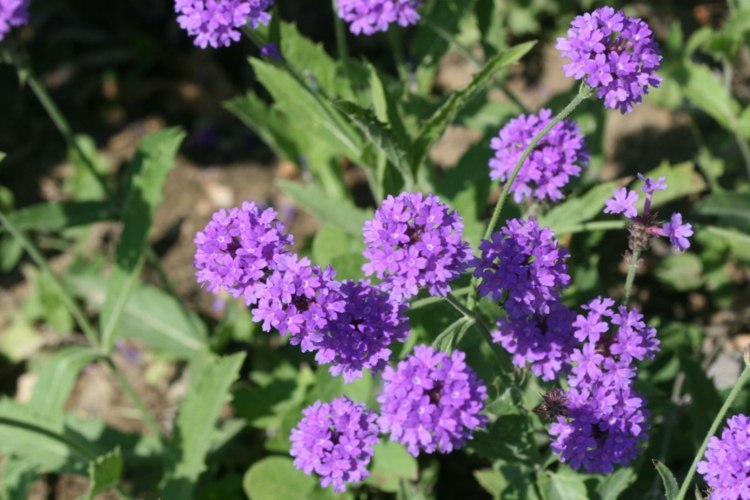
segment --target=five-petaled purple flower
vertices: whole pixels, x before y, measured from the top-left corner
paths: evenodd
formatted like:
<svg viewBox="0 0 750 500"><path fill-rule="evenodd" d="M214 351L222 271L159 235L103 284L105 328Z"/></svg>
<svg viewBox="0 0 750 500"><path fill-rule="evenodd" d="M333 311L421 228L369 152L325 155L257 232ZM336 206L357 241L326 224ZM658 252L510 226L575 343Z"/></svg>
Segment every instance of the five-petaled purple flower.
<svg viewBox="0 0 750 500"><path fill-rule="evenodd" d="M370 475L367 467L373 456L373 447L378 441L378 427L376 423L377 415L362 404L358 404L345 397L339 397L328 403L316 402L302 411L303 417L291 433L290 439L292 443L290 453L294 459L294 466L309 475L315 473L320 476L320 486L325 487L332 485L335 492L340 493L346 491L346 484L361 481Z"/></svg>
<svg viewBox="0 0 750 500"><path fill-rule="evenodd" d="M631 112L634 104L640 103L651 87L658 87L662 79L655 74L660 64L661 58L659 49L651 30L645 22L640 19L626 16L622 11L616 11L611 7L602 7L591 12L576 17L573 21L566 37L559 37L556 46L561 52L562 56L570 60L563 68L565 75L583 81L597 92L598 97L603 99L606 107L620 110L623 114Z"/></svg>
<svg viewBox="0 0 750 500"><path fill-rule="evenodd" d="M662 226L663 235L668 237L673 247L683 252L690 247L690 242L688 238L693 235L692 225L688 223L683 223L681 213L673 213L670 220Z"/></svg>
<svg viewBox="0 0 750 500"><path fill-rule="evenodd" d="M292 236L284 234L284 227L276 218L276 212L269 208L261 211L255 203L245 201L240 208L223 209L214 213L211 220L204 229L196 234L194 241L197 248L194 261L197 281L213 293L218 294L223 288L235 298L243 297L247 305L254 305L258 299L266 279L273 269L275 260L278 256L288 252L286 247L292 244Z"/></svg>
<svg viewBox="0 0 750 500"><path fill-rule="evenodd" d="M228 46L240 39L240 29L249 23L254 29L258 26L267 24L270 19L269 9L273 6L274 0L175 0L175 10L179 14L177 20L180 27L187 31L189 35L195 37L194 44L200 48Z"/></svg>
<svg viewBox="0 0 750 500"><path fill-rule="evenodd" d="M534 149L521 168L511 188L517 203L526 198L533 197L540 200L558 201L564 197L562 190L572 177L580 175L581 167L587 163L589 157L585 147L584 137L576 123L571 120L563 120L551 129ZM552 112L548 109L543 109L537 114L521 115L513 119L504 126L490 144L496 153L489 163L491 179L508 180L524 150L532 140L551 120Z"/></svg>
<svg viewBox="0 0 750 500"><path fill-rule="evenodd" d="M728 419L727 426L722 432L721 437L712 436L709 440L704 459L697 464L697 472L702 475L709 487L711 500L741 500L750 499L750 417L740 414Z"/></svg>
<svg viewBox="0 0 750 500"><path fill-rule="evenodd" d="M397 369L387 366L383 372L384 386L377 399L381 405L380 428L391 435L391 440L404 444L413 456L417 456L421 450L427 453L438 451L448 453L463 446L467 439L471 439L474 430L486 423L486 417L480 414L487 396L486 386L479 380L473 370L466 365L464 352L455 351L450 355L427 346L416 346L412 355L399 363Z"/></svg>
<svg viewBox="0 0 750 500"><path fill-rule="evenodd" d="M350 24L350 31L356 35L372 35L377 32L386 32L391 24L396 23L403 27L415 24L419 21L420 17L418 10L423 0L337 0L339 17Z"/></svg>
<svg viewBox="0 0 750 500"><path fill-rule="evenodd" d="M611 214L622 214L629 218L633 218L637 216L637 210L634 205L638 201L639 197L637 193L626 188L622 187L615 190L613 198L606 200L604 213Z"/></svg>
<svg viewBox="0 0 750 500"><path fill-rule="evenodd" d="M29 19L28 9L30 0L0 0L0 41L2 41L9 32L14 28L27 24Z"/></svg>
<svg viewBox="0 0 750 500"><path fill-rule="evenodd" d="M471 257L471 250L468 244L462 240L463 223L460 215L442 203L433 195L424 195L420 193L402 193L396 197L388 196L376 212L374 218L365 222L363 229L365 244L364 256L368 261L362 268L366 275L374 275L384 280L383 287L390 292L394 300L407 299L417 294L420 288L427 287L431 295L445 296L450 290L449 284L465 270Z"/></svg>

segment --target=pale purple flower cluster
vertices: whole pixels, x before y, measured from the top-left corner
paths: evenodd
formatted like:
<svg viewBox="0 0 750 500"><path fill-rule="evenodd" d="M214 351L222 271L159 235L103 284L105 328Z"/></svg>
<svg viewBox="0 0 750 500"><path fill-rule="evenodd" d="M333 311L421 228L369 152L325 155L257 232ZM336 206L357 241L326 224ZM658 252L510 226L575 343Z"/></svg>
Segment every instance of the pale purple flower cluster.
<svg viewBox="0 0 750 500"><path fill-rule="evenodd" d="M350 31L356 35L372 35L377 32L386 32L391 24L396 23L403 27L415 24L419 21L420 17L418 10L423 0L337 0L339 17L350 24Z"/></svg>
<svg viewBox="0 0 750 500"><path fill-rule="evenodd" d="M286 247L292 244L292 236L284 234L284 227L276 218L276 212L272 209L261 210L253 202L244 202L242 207L217 211L203 231L197 233L194 240L196 246L195 263L197 281L211 292L217 294L223 289L236 298L243 297L247 305L253 305L257 303L267 277L273 269L275 259L279 256L287 253Z"/></svg>
<svg viewBox="0 0 750 500"><path fill-rule="evenodd" d="M557 416L549 431L553 439L551 446L564 462L574 468L593 473L607 473L612 471L615 465L628 465L637 455L641 444L647 439L648 413L645 400L632 386L636 377L635 362L653 358L659 346L655 329L645 324L641 313L622 306L613 310L614 300L597 298L584 307L586 315L579 315L574 323L575 336L581 343L570 358L571 366L563 414Z"/></svg>
<svg viewBox="0 0 750 500"><path fill-rule="evenodd" d="M602 7L591 12L575 17L567 34L567 38L559 37L556 46L561 52L562 56L570 60L563 68L565 75L583 81L589 86L596 90L598 97L603 99L606 107L620 110L623 114L631 112L634 104L640 103L644 95L649 92L649 87L658 87L662 79L655 74L660 64L661 58L659 48L648 25L640 19L626 16L622 11L616 11L611 7Z"/></svg>
<svg viewBox="0 0 750 500"><path fill-rule="evenodd" d="M631 234L630 245L632 250L642 250L648 248L652 236L660 236L667 237L674 248L682 253L690 247L689 237L693 235L692 225L688 223L683 223L681 213L673 213L670 220L659 227L656 218L656 213L651 212L653 192L667 190L666 177L661 177L655 180L638 173L638 177L643 183L641 189L645 194L645 198L643 214L639 216L635 204L640 200L637 192L624 187L616 189L612 198L607 200L605 204L604 213L611 214L623 214L632 221L628 227Z"/></svg>
<svg viewBox="0 0 750 500"><path fill-rule="evenodd" d="M320 486L325 487L332 485L335 492L344 492L347 483L358 482L369 476L367 467L373 456L373 447L378 441L378 427L376 423L377 415L362 404L355 403L344 396L327 403L316 402L303 410L303 417L291 433L290 439L292 443L290 453L294 459L294 465L308 475L315 473L320 476Z"/></svg>
<svg viewBox="0 0 750 500"><path fill-rule="evenodd" d="M750 500L750 417L740 414L728 419L727 426L722 432L721 437L711 436L705 454L705 459L697 463L697 472L702 475L709 487L711 500Z"/></svg>
<svg viewBox="0 0 750 500"><path fill-rule="evenodd" d="M399 363L397 369L387 366L383 374L384 388L377 398L382 407L379 422L382 431L390 433L391 439L404 445L414 457L422 451L432 453L437 450L446 453L463 446L472 436L473 431L487 422L486 417L480 414L487 396L487 389L470 367L466 365L464 352L455 351L450 355L427 346L416 346L412 355Z"/></svg>
<svg viewBox="0 0 750 500"><path fill-rule="evenodd" d="M14 28L22 26L28 23L29 17L28 9L30 0L0 0L0 41L2 41L9 32Z"/></svg>
<svg viewBox="0 0 750 500"><path fill-rule="evenodd" d="M255 28L260 25L266 25L271 17L268 11L274 5L274 0L175 0L175 9L178 14L177 23L191 36L195 38L194 42L197 47L204 48L210 46L215 48L228 46L240 39L240 29L248 24Z"/></svg>
<svg viewBox="0 0 750 500"><path fill-rule="evenodd" d="M388 196L372 218L364 224L363 233L366 246L364 256L368 261L362 268L366 275L375 275L384 281L383 287L390 292L392 298L398 301L410 298L418 293L419 288L427 287L431 295L445 296L450 290L449 283L460 275L466 268L471 257L469 244L462 240L463 223L459 214L451 210L433 195L424 195L420 193L402 193L396 197Z"/></svg>
<svg viewBox="0 0 750 500"><path fill-rule="evenodd" d="M564 197L562 190L572 177L580 175L581 167L587 162L589 157L584 142L584 137L576 123L572 120L566 119L555 125L542 139L532 152L521 168L511 188L517 203L526 198L533 197L539 200L559 201ZM508 122L490 144L496 155L489 161L490 177L494 180L508 181L523 152L537 134L551 121L552 113L550 109L541 109L538 114L521 115Z"/></svg>
<svg viewBox="0 0 750 500"><path fill-rule="evenodd" d="M406 315L406 304L392 302L387 294L378 288L370 285L369 281L343 281L339 292L344 302L344 309L334 320L330 321L326 329L320 333L313 334L313 348L317 350L316 361L321 364L331 364L330 373L334 375L343 375L344 381L349 382L361 376L363 369L370 369L374 372L382 370L388 361L391 353L389 346L394 342L404 342L410 333L409 319Z"/></svg>

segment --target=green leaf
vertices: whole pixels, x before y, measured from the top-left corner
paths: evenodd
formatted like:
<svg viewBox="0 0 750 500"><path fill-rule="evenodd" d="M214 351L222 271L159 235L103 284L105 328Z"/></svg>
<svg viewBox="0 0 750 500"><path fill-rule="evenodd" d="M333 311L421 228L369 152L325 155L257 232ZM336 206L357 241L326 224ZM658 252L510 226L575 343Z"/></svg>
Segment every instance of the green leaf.
<svg viewBox="0 0 750 500"><path fill-rule="evenodd" d="M618 500L620 496L636 478L635 472L629 468L623 468L625 469L620 469L609 475L597 486L596 490L600 497L600 500Z"/></svg>
<svg viewBox="0 0 750 500"><path fill-rule="evenodd" d="M7 156L7 154L1 151L0 152L0 162L2 162Z"/></svg>
<svg viewBox="0 0 750 500"><path fill-rule="evenodd" d="M300 154L298 146L293 137L294 132L290 127L287 117L273 109L252 92L248 93L225 102L224 106L257 134L278 156L295 162L299 160Z"/></svg>
<svg viewBox="0 0 750 500"><path fill-rule="evenodd" d="M128 198L125 205L123 219L124 225L116 251L115 266L108 281L106 299L101 311L100 322L100 334L104 349L108 351L112 348L121 317L133 290L136 285L143 262L153 215L163 196L162 190L168 174L175 164L175 156L185 134L180 129L172 128L160 131L145 137L141 142L132 163L133 175Z"/></svg>
<svg viewBox="0 0 750 500"><path fill-rule="evenodd" d="M313 241L312 248L312 256L316 264L323 267L333 264L335 258L351 253L361 253L364 247L363 241L361 235L358 237L338 227L329 225L323 225L317 232Z"/></svg>
<svg viewBox="0 0 750 500"><path fill-rule="evenodd" d="M508 485L508 483L504 476L499 471L492 469L482 469L473 472L473 474L479 484L491 495L493 499L499 499L501 495Z"/></svg>
<svg viewBox="0 0 750 500"><path fill-rule="evenodd" d="M30 206L9 215L10 220L14 223L19 230L34 230L53 231L104 221L114 220L118 217L116 213L108 202L90 201L64 201L66 202L47 203Z"/></svg>
<svg viewBox="0 0 750 500"><path fill-rule="evenodd" d="M725 191L723 192L716 192L701 201L694 207L694 211L701 215L717 217L724 224L733 226L746 231L750 231L750 193L745 193Z"/></svg>
<svg viewBox="0 0 750 500"><path fill-rule="evenodd" d="M65 404L72 390L80 372L87 365L103 357L101 353L94 349L86 347L70 347L54 354L43 366L39 373L29 404L29 409L59 425L63 422Z"/></svg>
<svg viewBox="0 0 750 500"><path fill-rule="evenodd" d="M245 356L244 352L232 355L220 358L213 355L207 355L199 360L195 360L191 368L189 389L181 404L170 446L174 457L174 462L170 464L163 489L163 498L190 498L196 481L205 468L205 459L217 434L216 421L224 405L230 399L229 388L236 379Z"/></svg>
<svg viewBox="0 0 750 500"><path fill-rule="evenodd" d="M365 259L361 252L348 252L348 253L337 256L332 259L332 265L336 272L337 279L341 280L348 279L357 280L363 277L362 267L365 263Z"/></svg>
<svg viewBox="0 0 750 500"><path fill-rule="evenodd" d="M571 198L556 206L540 218L540 226L546 226L558 233L565 233L570 228L592 219L602 212L605 205L605 201L610 198L617 185L614 181L594 186L583 195Z"/></svg>
<svg viewBox="0 0 750 500"><path fill-rule="evenodd" d="M678 498L679 486L674 476L667 466L660 462L654 459L653 463L662 480L665 492L666 500L674 500Z"/></svg>
<svg viewBox="0 0 750 500"><path fill-rule="evenodd" d="M307 475L295 468L291 459L284 457L270 456L254 464L246 473L243 480L244 491L250 500L306 500L313 489L316 481L313 477Z"/></svg>
<svg viewBox="0 0 750 500"><path fill-rule="evenodd" d="M732 254L743 262L750 263L750 235L733 229L716 227L717 226L708 226L700 229L700 231L727 244Z"/></svg>
<svg viewBox="0 0 750 500"><path fill-rule="evenodd" d="M292 197L299 207L318 217L321 221L340 228L356 236L361 237L362 228L365 221L372 217L372 212L357 208L348 201L333 199L327 196L317 186L278 179L277 183L282 190Z"/></svg>
<svg viewBox="0 0 750 500"><path fill-rule="evenodd" d="M587 489L582 477L568 468L563 468L555 473L548 473L547 500L588 500Z"/></svg>
<svg viewBox="0 0 750 500"><path fill-rule="evenodd" d="M151 348L168 357L189 358L208 350L206 327L197 315L185 310L175 298L150 285L140 285L133 290L130 300L125 304L118 329L118 337L140 340ZM65 282L72 292L83 299L92 308L99 309L104 305L107 280L99 276L70 276Z"/></svg>
<svg viewBox="0 0 750 500"><path fill-rule="evenodd" d="M529 460L527 453L531 449L533 440L529 430L528 420L525 416L514 414L516 415L502 415L485 429L476 431L472 440L469 444L469 448L479 454L492 460L503 460L513 463Z"/></svg>
<svg viewBox="0 0 750 500"><path fill-rule="evenodd" d="M717 414L722 404L722 400L715 386L699 363L688 356L683 352L679 352L680 369L685 375L685 382L686 390L691 396L691 405L692 411L688 411L689 418L693 421L692 430L693 438L696 443L700 443L713 422L713 416Z"/></svg>
<svg viewBox="0 0 750 500"><path fill-rule="evenodd" d="M435 111L425 124L416 140L410 156L409 162L415 174L425 158L432 145L443 136L444 132L464 106L470 102L491 80L498 71L518 61L534 47L536 40L517 45L498 54L490 60L486 64L473 78L467 87L459 91L452 93L441 107Z"/></svg>
<svg viewBox="0 0 750 500"><path fill-rule="evenodd" d="M661 281L679 291L685 291L694 290L699 288L704 284L703 271L703 264L700 257L692 253L686 253L684 254L673 254L660 261L656 270L656 277Z"/></svg>
<svg viewBox="0 0 750 500"><path fill-rule="evenodd" d="M12 455L6 455L0 483L0 498L6 499L23 498L31 498L29 494L32 487L37 478L37 474L36 467L29 462Z"/></svg>
<svg viewBox="0 0 750 500"><path fill-rule="evenodd" d="M740 114L737 125L737 131L742 137L746 138L750 138L750 105Z"/></svg>
<svg viewBox="0 0 750 500"><path fill-rule="evenodd" d="M725 129L732 131L737 121L738 105L719 78L706 66L687 62L673 75L682 85L684 93L694 105L713 118Z"/></svg>
<svg viewBox="0 0 750 500"><path fill-rule="evenodd" d="M706 189L706 183L697 171L695 166L692 161L689 161L674 165L665 162L644 175L652 178L665 177L669 189L655 192L653 196L652 208L656 209L668 203L685 197L689 195L699 193ZM631 189L637 190L638 194L643 194L640 190L643 183L638 180ZM646 198L642 196L637 206L642 210Z"/></svg>
<svg viewBox="0 0 750 500"><path fill-rule="evenodd" d="M371 475L366 479L366 483L375 486L381 490L386 492L393 493L398 492L401 480L414 481L418 478L418 466L415 458L410 455L402 445L394 442L389 441L377 444L374 448L374 455Z"/></svg>
<svg viewBox="0 0 750 500"><path fill-rule="evenodd" d="M89 500L93 500L95 496L104 492L117 484L123 471L123 459L119 447L112 451L93 460L89 465L89 479L90 483L88 497Z"/></svg>

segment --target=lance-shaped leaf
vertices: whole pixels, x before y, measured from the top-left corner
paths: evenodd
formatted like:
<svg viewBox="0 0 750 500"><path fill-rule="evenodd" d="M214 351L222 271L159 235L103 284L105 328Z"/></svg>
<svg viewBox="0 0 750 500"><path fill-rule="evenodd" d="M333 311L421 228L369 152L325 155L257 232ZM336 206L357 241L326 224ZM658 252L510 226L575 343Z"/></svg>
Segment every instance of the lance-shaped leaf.
<svg viewBox="0 0 750 500"><path fill-rule="evenodd" d="M29 206L8 216L19 230L42 230L49 231L60 230L102 221L113 220L117 218L117 214L110 203L98 201L64 201L66 202L47 203Z"/></svg>

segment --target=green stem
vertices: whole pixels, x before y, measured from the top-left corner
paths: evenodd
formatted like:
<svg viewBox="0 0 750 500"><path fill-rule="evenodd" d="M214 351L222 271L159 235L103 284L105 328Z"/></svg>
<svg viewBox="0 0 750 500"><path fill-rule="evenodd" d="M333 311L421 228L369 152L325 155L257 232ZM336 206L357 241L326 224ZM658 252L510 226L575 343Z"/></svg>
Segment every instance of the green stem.
<svg viewBox="0 0 750 500"><path fill-rule="evenodd" d="M636 272L641 251L639 250L633 250L631 256L631 258L626 279L625 286L623 301L624 306L625 304L626 306L630 298L632 287L634 280Z"/></svg>
<svg viewBox="0 0 750 500"><path fill-rule="evenodd" d="M726 413L731 406L743 387L750 377L750 365L746 360L744 369L718 413L715 418L707 434L692 463L677 495L677 500L684 500L692 481L698 463L704 454L710 439L716 432L719 426L723 421Z"/></svg>
<svg viewBox="0 0 750 500"><path fill-rule="evenodd" d="M739 133L735 132L734 136L740 151L749 179L750 179L750 148L747 143L747 142Z"/></svg>
<svg viewBox="0 0 750 500"><path fill-rule="evenodd" d="M566 226L556 229L555 233L559 237L566 234L573 234L585 232L591 232L601 230L610 230L623 229L625 226L625 221L595 221L591 222L587 222L570 226Z"/></svg>
<svg viewBox="0 0 750 500"><path fill-rule="evenodd" d="M443 302L445 299L442 297L429 297L417 300L413 302L410 307L410 310L413 310L432 305ZM469 294L470 290L469 286L464 288L456 289L452 291L452 295L455 297Z"/></svg>
<svg viewBox="0 0 750 500"><path fill-rule="evenodd" d="M338 55L342 62L342 63L346 65L349 58L348 46L346 36L346 26L343 21L338 15L337 3L336 0L332 0L333 11L337 49Z"/></svg>
<svg viewBox="0 0 750 500"><path fill-rule="evenodd" d="M387 37L392 50L394 59L400 79L404 82L408 84L409 78L409 73L406 67L405 59L402 46L401 34L398 28L390 28L387 33ZM410 88L410 85L406 86Z"/></svg>
<svg viewBox="0 0 750 500"><path fill-rule="evenodd" d="M111 358L107 357L105 360L108 365L111 369L115 377L132 403L141 414L144 422L153 435L161 438L161 431L155 419L150 413L133 387Z"/></svg>
<svg viewBox="0 0 750 500"><path fill-rule="evenodd" d="M85 314L52 271L44 257L27 237L0 211L0 223L6 230L10 234L18 241L37 266L50 280L64 304L91 344L97 347L99 346L99 339L96 331L87 319Z"/></svg>

